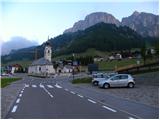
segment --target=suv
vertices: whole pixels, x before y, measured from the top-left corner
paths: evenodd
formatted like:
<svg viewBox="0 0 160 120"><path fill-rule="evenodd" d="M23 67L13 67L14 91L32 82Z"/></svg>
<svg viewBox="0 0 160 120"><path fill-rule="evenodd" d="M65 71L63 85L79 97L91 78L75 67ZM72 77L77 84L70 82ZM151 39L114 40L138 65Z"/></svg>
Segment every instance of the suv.
<svg viewBox="0 0 160 120"><path fill-rule="evenodd" d="M98 86L102 88L117 87L126 87L133 88L135 86L135 82L133 77L131 75L127 74L119 74L115 75L107 79L105 79L101 81L100 80Z"/></svg>

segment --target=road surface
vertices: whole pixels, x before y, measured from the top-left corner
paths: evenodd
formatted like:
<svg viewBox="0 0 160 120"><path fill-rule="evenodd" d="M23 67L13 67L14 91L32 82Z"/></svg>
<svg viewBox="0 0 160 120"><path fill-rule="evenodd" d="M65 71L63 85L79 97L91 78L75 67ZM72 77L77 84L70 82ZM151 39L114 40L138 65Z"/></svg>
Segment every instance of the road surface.
<svg viewBox="0 0 160 120"><path fill-rule="evenodd" d="M152 111L156 113L152 115L149 114L151 112L145 113L150 115L150 116L146 116L142 112L142 116L138 114L133 114L141 107L143 108L145 106L140 106L138 109L138 102L134 107L127 111L126 108L127 105L129 109L129 105L133 104L133 103L129 101L124 103L123 99L118 99L111 96L107 103L97 100L96 96L92 96L92 94L97 94L92 92L88 90L84 91L83 89L76 89L70 85L63 81L68 79L70 78L65 77L61 79L57 77L58 78L40 78L26 77L23 81L23 88L19 93L14 103L6 117L6 118L15 119L67 119L118 119L122 119L145 118L157 118L158 116L158 111ZM150 110L150 108L147 109Z"/></svg>

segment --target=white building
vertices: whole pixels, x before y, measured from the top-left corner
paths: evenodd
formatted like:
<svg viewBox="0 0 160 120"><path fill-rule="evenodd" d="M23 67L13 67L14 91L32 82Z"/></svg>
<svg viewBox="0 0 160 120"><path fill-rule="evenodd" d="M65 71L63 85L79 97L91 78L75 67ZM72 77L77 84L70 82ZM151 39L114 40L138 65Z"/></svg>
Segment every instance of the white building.
<svg viewBox="0 0 160 120"><path fill-rule="evenodd" d="M30 75L43 76L47 76L53 74L55 74L55 69L53 67L52 60L51 62L52 53L51 44L50 46L49 42L46 42L45 48L44 51L44 57L34 61L33 62L29 67L28 70L28 74Z"/></svg>

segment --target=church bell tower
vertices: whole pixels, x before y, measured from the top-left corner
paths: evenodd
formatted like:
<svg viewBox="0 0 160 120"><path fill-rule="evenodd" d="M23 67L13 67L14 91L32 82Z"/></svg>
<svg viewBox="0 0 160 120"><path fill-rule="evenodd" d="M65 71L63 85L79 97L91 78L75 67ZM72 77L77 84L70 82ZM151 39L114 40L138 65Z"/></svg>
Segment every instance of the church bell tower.
<svg viewBox="0 0 160 120"><path fill-rule="evenodd" d="M44 58L50 61L51 62L52 53L52 49L50 43L47 41L45 45L44 54Z"/></svg>

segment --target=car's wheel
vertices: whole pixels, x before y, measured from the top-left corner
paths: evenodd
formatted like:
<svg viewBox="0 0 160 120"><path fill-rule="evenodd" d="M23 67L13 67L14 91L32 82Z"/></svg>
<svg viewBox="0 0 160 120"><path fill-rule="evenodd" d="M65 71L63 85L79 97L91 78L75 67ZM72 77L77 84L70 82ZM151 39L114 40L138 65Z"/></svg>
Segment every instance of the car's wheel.
<svg viewBox="0 0 160 120"><path fill-rule="evenodd" d="M92 83L94 84L93 85L97 86L98 84L98 82L96 81Z"/></svg>
<svg viewBox="0 0 160 120"><path fill-rule="evenodd" d="M128 87L130 88L134 88L134 83L128 83Z"/></svg>
<svg viewBox="0 0 160 120"><path fill-rule="evenodd" d="M107 83L105 83L103 86L103 88L107 89L111 86Z"/></svg>

